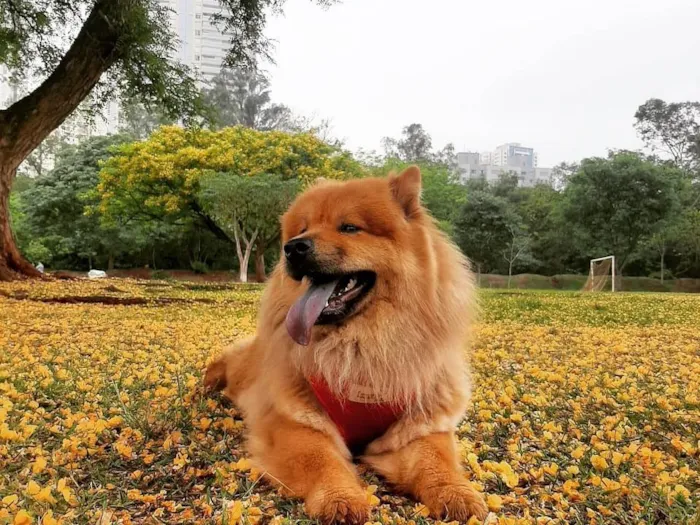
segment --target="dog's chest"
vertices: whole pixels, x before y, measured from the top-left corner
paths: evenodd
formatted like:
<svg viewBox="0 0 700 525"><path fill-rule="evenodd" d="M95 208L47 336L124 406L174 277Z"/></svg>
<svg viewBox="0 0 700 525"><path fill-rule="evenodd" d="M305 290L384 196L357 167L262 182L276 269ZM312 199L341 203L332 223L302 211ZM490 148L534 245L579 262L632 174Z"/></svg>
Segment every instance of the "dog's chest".
<svg viewBox="0 0 700 525"><path fill-rule="evenodd" d="M323 379L317 378L309 380L309 382L319 402L338 429L350 449L354 451L359 451L372 441L385 433L391 425L397 421L405 411L404 407L384 402L377 398L371 389L357 385L350 386L345 396L341 399L331 390Z"/></svg>

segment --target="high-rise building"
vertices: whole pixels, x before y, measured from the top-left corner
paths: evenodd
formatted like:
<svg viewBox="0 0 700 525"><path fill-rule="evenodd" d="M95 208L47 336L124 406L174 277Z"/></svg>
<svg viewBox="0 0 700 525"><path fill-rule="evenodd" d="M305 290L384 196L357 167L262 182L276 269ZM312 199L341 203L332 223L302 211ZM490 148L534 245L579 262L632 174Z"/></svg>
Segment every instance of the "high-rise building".
<svg viewBox="0 0 700 525"><path fill-rule="evenodd" d="M170 24L179 41L179 47L175 56L179 61L197 71L202 84L206 85L216 76L220 73L223 61L230 46L231 37L222 32L215 23L215 17L222 12L222 7L218 0L158 0L163 5L170 8Z"/></svg>
<svg viewBox="0 0 700 525"><path fill-rule="evenodd" d="M530 187L540 184L552 185L552 169L537 167L537 155L533 148L524 147L519 143L508 143L497 147L494 151L482 153L472 152L463 152L457 153L457 161L460 173L460 180L465 181L471 179L483 179L490 183L496 183L502 175L515 175L518 179L518 185L522 187Z"/></svg>
<svg viewBox="0 0 700 525"><path fill-rule="evenodd" d="M519 143L507 143L497 147L491 154L490 160L490 164L498 166L506 166L532 169L537 167L537 156L533 148L524 147Z"/></svg>

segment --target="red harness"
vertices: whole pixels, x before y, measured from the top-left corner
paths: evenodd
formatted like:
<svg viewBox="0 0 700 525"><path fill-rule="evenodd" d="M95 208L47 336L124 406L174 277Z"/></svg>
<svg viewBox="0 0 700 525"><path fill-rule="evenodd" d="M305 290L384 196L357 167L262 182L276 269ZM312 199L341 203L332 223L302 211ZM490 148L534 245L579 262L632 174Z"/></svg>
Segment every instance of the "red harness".
<svg viewBox="0 0 700 525"><path fill-rule="evenodd" d="M393 404L383 403L359 402L346 399L340 399L330 389L324 380L319 378L313 378L309 382L318 400L336 426L348 446L352 450L360 450L372 441L385 433L391 425L399 419L404 411L404 408Z"/></svg>

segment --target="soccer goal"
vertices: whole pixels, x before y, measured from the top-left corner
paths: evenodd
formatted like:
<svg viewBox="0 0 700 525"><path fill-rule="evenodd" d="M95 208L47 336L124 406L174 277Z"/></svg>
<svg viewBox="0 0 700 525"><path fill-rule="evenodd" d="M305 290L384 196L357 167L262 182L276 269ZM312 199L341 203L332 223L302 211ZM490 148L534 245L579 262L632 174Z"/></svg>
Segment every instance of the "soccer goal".
<svg viewBox="0 0 700 525"><path fill-rule="evenodd" d="M607 256L590 260L590 269L589 276L584 286L583 290L592 292L603 291L607 286L608 280L610 279L612 292L616 292L615 265L615 255Z"/></svg>

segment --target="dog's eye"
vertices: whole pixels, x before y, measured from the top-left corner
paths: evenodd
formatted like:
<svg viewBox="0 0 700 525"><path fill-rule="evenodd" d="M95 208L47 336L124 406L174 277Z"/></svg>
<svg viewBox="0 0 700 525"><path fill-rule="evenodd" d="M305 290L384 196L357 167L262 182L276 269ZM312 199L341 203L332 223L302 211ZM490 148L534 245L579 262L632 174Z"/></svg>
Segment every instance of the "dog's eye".
<svg viewBox="0 0 700 525"><path fill-rule="evenodd" d="M360 231L360 229L358 226L351 224L345 223L340 226L339 231L343 233L356 233Z"/></svg>

